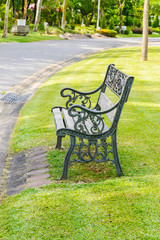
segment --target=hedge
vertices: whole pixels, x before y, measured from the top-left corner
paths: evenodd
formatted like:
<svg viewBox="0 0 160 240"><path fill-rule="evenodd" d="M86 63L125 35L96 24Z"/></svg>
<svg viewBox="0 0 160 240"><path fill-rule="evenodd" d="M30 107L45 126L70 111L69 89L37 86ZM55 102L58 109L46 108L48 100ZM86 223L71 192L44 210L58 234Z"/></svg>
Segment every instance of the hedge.
<svg viewBox="0 0 160 240"><path fill-rule="evenodd" d="M97 30L97 34L98 33L102 35L104 35L110 37L115 37L117 33L116 31L108 29L100 29L102 30Z"/></svg>

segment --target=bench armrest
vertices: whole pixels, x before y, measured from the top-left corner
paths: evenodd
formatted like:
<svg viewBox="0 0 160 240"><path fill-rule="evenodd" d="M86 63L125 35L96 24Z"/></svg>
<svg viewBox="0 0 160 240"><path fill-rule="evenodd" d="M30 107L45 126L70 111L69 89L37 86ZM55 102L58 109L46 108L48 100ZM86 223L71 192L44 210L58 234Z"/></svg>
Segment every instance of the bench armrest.
<svg viewBox="0 0 160 240"><path fill-rule="evenodd" d="M95 116L95 115L99 115L108 113L114 110L118 106L120 101L118 101L114 106L108 109L103 111L97 110L93 109L95 110L90 109L80 105L71 105L73 106L69 107L68 112L69 115L73 117L76 116L78 116L79 112L81 111L89 113ZM77 110L75 109L79 109L79 111Z"/></svg>
<svg viewBox="0 0 160 240"><path fill-rule="evenodd" d="M91 101L89 96L87 95L91 95L97 92L101 89L102 85L100 87L95 90L88 92L84 92L78 91L72 88L66 87L68 88L63 88L60 93L62 97L67 97L69 98L66 103L66 108L68 108L74 104L75 104L76 101L80 101L82 106L84 106L90 109L91 107ZM72 92L70 94L68 93L66 94L63 92L68 91Z"/></svg>
<svg viewBox="0 0 160 240"><path fill-rule="evenodd" d="M111 108L105 111L101 111L93 110L87 108L83 106L77 105L73 105L68 109L68 113L74 120L74 130L79 131L79 132L91 135L95 135L103 133L109 130L108 129L108 128L103 120L105 118L101 115L110 112L115 109L117 105L115 105Z"/></svg>

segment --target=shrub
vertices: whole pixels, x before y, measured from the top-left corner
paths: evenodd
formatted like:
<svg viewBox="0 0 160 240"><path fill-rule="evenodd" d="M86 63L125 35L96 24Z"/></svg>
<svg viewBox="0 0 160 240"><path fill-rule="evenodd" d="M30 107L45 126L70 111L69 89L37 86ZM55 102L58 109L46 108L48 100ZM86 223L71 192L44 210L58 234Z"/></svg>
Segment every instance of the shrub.
<svg viewBox="0 0 160 240"><path fill-rule="evenodd" d="M158 28L152 28L153 32L159 33L160 35L160 29Z"/></svg>
<svg viewBox="0 0 160 240"><path fill-rule="evenodd" d="M97 33L110 37L115 37L117 33L116 31L108 29L100 29L102 30L98 30Z"/></svg>
<svg viewBox="0 0 160 240"><path fill-rule="evenodd" d="M106 22L106 18L104 16L102 19L101 25L104 30L107 26Z"/></svg>
<svg viewBox="0 0 160 240"><path fill-rule="evenodd" d="M119 26L118 26L113 30L117 32L118 35L119 33Z"/></svg>
<svg viewBox="0 0 160 240"><path fill-rule="evenodd" d="M4 22L2 21L0 21L0 29L2 30L4 26Z"/></svg>
<svg viewBox="0 0 160 240"><path fill-rule="evenodd" d="M44 23L40 23L38 26L38 31L45 31L44 27Z"/></svg>
<svg viewBox="0 0 160 240"><path fill-rule="evenodd" d="M80 26L76 26L75 29L76 32L79 32L79 34L84 34L88 33L93 34L95 33L95 27L90 25L89 27L83 26L85 27Z"/></svg>
<svg viewBox="0 0 160 240"><path fill-rule="evenodd" d="M142 28L133 28L132 31L133 33L138 34L142 34Z"/></svg>
<svg viewBox="0 0 160 240"><path fill-rule="evenodd" d="M133 22L133 26L140 28L141 26L141 20L138 18L134 18Z"/></svg>
<svg viewBox="0 0 160 240"><path fill-rule="evenodd" d="M34 27L34 24L29 24L29 30L32 31L33 31Z"/></svg>
<svg viewBox="0 0 160 240"><path fill-rule="evenodd" d="M143 30L142 28L133 28L132 31L133 33L138 34L142 34ZM148 34L151 35L153 31L152 28L149 28L148 30Z"/></svg>
<svg viewBox="0 0 160 240"><path fill-rule="evenodd" d="M159 26L159 22L158 15L156 14L153 21L152 26L154 28L160 27Z"/></svg>
<svg viewBox="0 0 160 240"><path fill-rule="evenodd" d="M111 18L109 24L109 29L112 30L114 29L114 20L115 19Z"/></svg>
<svg viewBox="0 0 160 240"><path fill-rule="evenodd" d="M125 35L129 35L129 30L125 30L124 33Z"/></svg>

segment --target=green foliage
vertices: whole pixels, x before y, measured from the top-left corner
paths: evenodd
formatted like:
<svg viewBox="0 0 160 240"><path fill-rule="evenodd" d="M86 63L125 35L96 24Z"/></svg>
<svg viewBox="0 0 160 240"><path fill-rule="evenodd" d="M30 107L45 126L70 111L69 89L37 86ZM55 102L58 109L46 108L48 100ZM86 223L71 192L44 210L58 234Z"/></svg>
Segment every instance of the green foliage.
<svg viewBox="0 0 160 240"><path fill-rule="evenodd" d="M126 17L126 24L125 22L126 26L132 26L133 24L133 18L131 16L127 16L129 17Z"/></svg>
<svg viewBox="0 0 160 240"><path fill-rule="evenodd" d="M2 30L4 26L4 21L0 21L0 29Z"/></svg>
<svg viewBox="0 0 160 240"><path fill-rule="evenodd" d="M79 25L78 25L76 26L75 27L75 31L79 33L80 34L86 34L87 33L94 34L96 30L94 26L91 25L87 27L85 26L83 27Z"/></svg>
<svg viewBox="0 0 160 240"><path fill-rule="evenodd" d="M45 32L44 23L41 22L38 26L38 31L42 32L41 31L43 32L44 30Z"/></svg>
<svg viewBox="0 0 160 240"><path fill-rule="evenodd" d="M110 30L114 30L114 19L113 16L110 20L109 24L109 28Z"/></svg>
<svg viewBox="0 0 160 240"><path fill-rule="evenodd" d="M129 30L126 29L124 32L125 35L129 35Z"/></svg>
<svg viewBox="0 0 160 240"><path fill-rule="evenodd" d="M134 29L135 27L140 28L142 25L142 21L138 18L134 18L133 23Z"/></svg>
<svg viewBox="0 0 160 240"><path fill-rule="evenodd" d="M101 21L100 26L102 29L106 29L107 25L106 17L104 16Z"/></svg>
<svg viewBox="0 0 160 240"><path fill-rule="evenodd" d="M29 30L32 32L34 28L34 24L29 24Z"/></svg>
<svg viewBox="0 0 160 240"><path fill-rule="evenodd" d="M154 28L160 27L159 26L159 22L158 15L156 14L153 21L152 26Z"/></svg>
<svg viewBox="0 0 160 240"><path fill-rule="evenodd" d="M158 28L152 28L153 32L159 33L160 35L160 29Z"/></svg>
<svg viewBox="0 0 160 240"><path fill-rule="evenodd" d="M75 24L81 24L81 17L80 13L76 13L75 15L75 19L73 20L75 20Z"/></svg>
<svg viewBox="0 0 160 240"><path fill-rule="evenodd" d="M115 37L117 33L116 31L108 29L100 29L102 30L97 30L97 33L110 37Z"/></svg>

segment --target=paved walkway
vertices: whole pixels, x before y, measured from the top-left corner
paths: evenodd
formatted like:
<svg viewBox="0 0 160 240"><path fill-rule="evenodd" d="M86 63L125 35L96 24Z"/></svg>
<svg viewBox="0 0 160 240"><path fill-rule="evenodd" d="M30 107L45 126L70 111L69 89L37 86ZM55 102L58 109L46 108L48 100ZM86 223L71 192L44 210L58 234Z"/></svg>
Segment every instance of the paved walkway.
<svg viewBox="0 0 160 240"><path fill-rule="evenodd" d="M54 41L50 41L22 44L15 43L11 44L0 44L0 50L1 54L0 59L0 89L4 91L10 91L15 94L17 100L14 104L10 104L0 101L0 190L2 190L4 186L6 186L7 182L2 181L2 174L4 169L9 140L19 113L22 107L29 98L29 97L33 95L40 86L40 85L57 71L62 68L73 63L73 62L78 61L85 57L98 51L104 49L127 46L139 46L142 40L138 38L134 39L130 38L120 39L112 39L89 40L91 39L84 40ZM150 45L156 46L160 44L160 38L150 39ZM7 194L10 194L14 192L12 185L6 189ZM10 182L16 177L10 173L11 175L6 175ZM22 177L22 182L28 180L28 174L26 178ZM28 99L24 100L24 96L28 93ZM15 188L21 189L22 185ZM13 162L18 160L11 159ZM36 74L34 70L38 70Z"/></svg>

